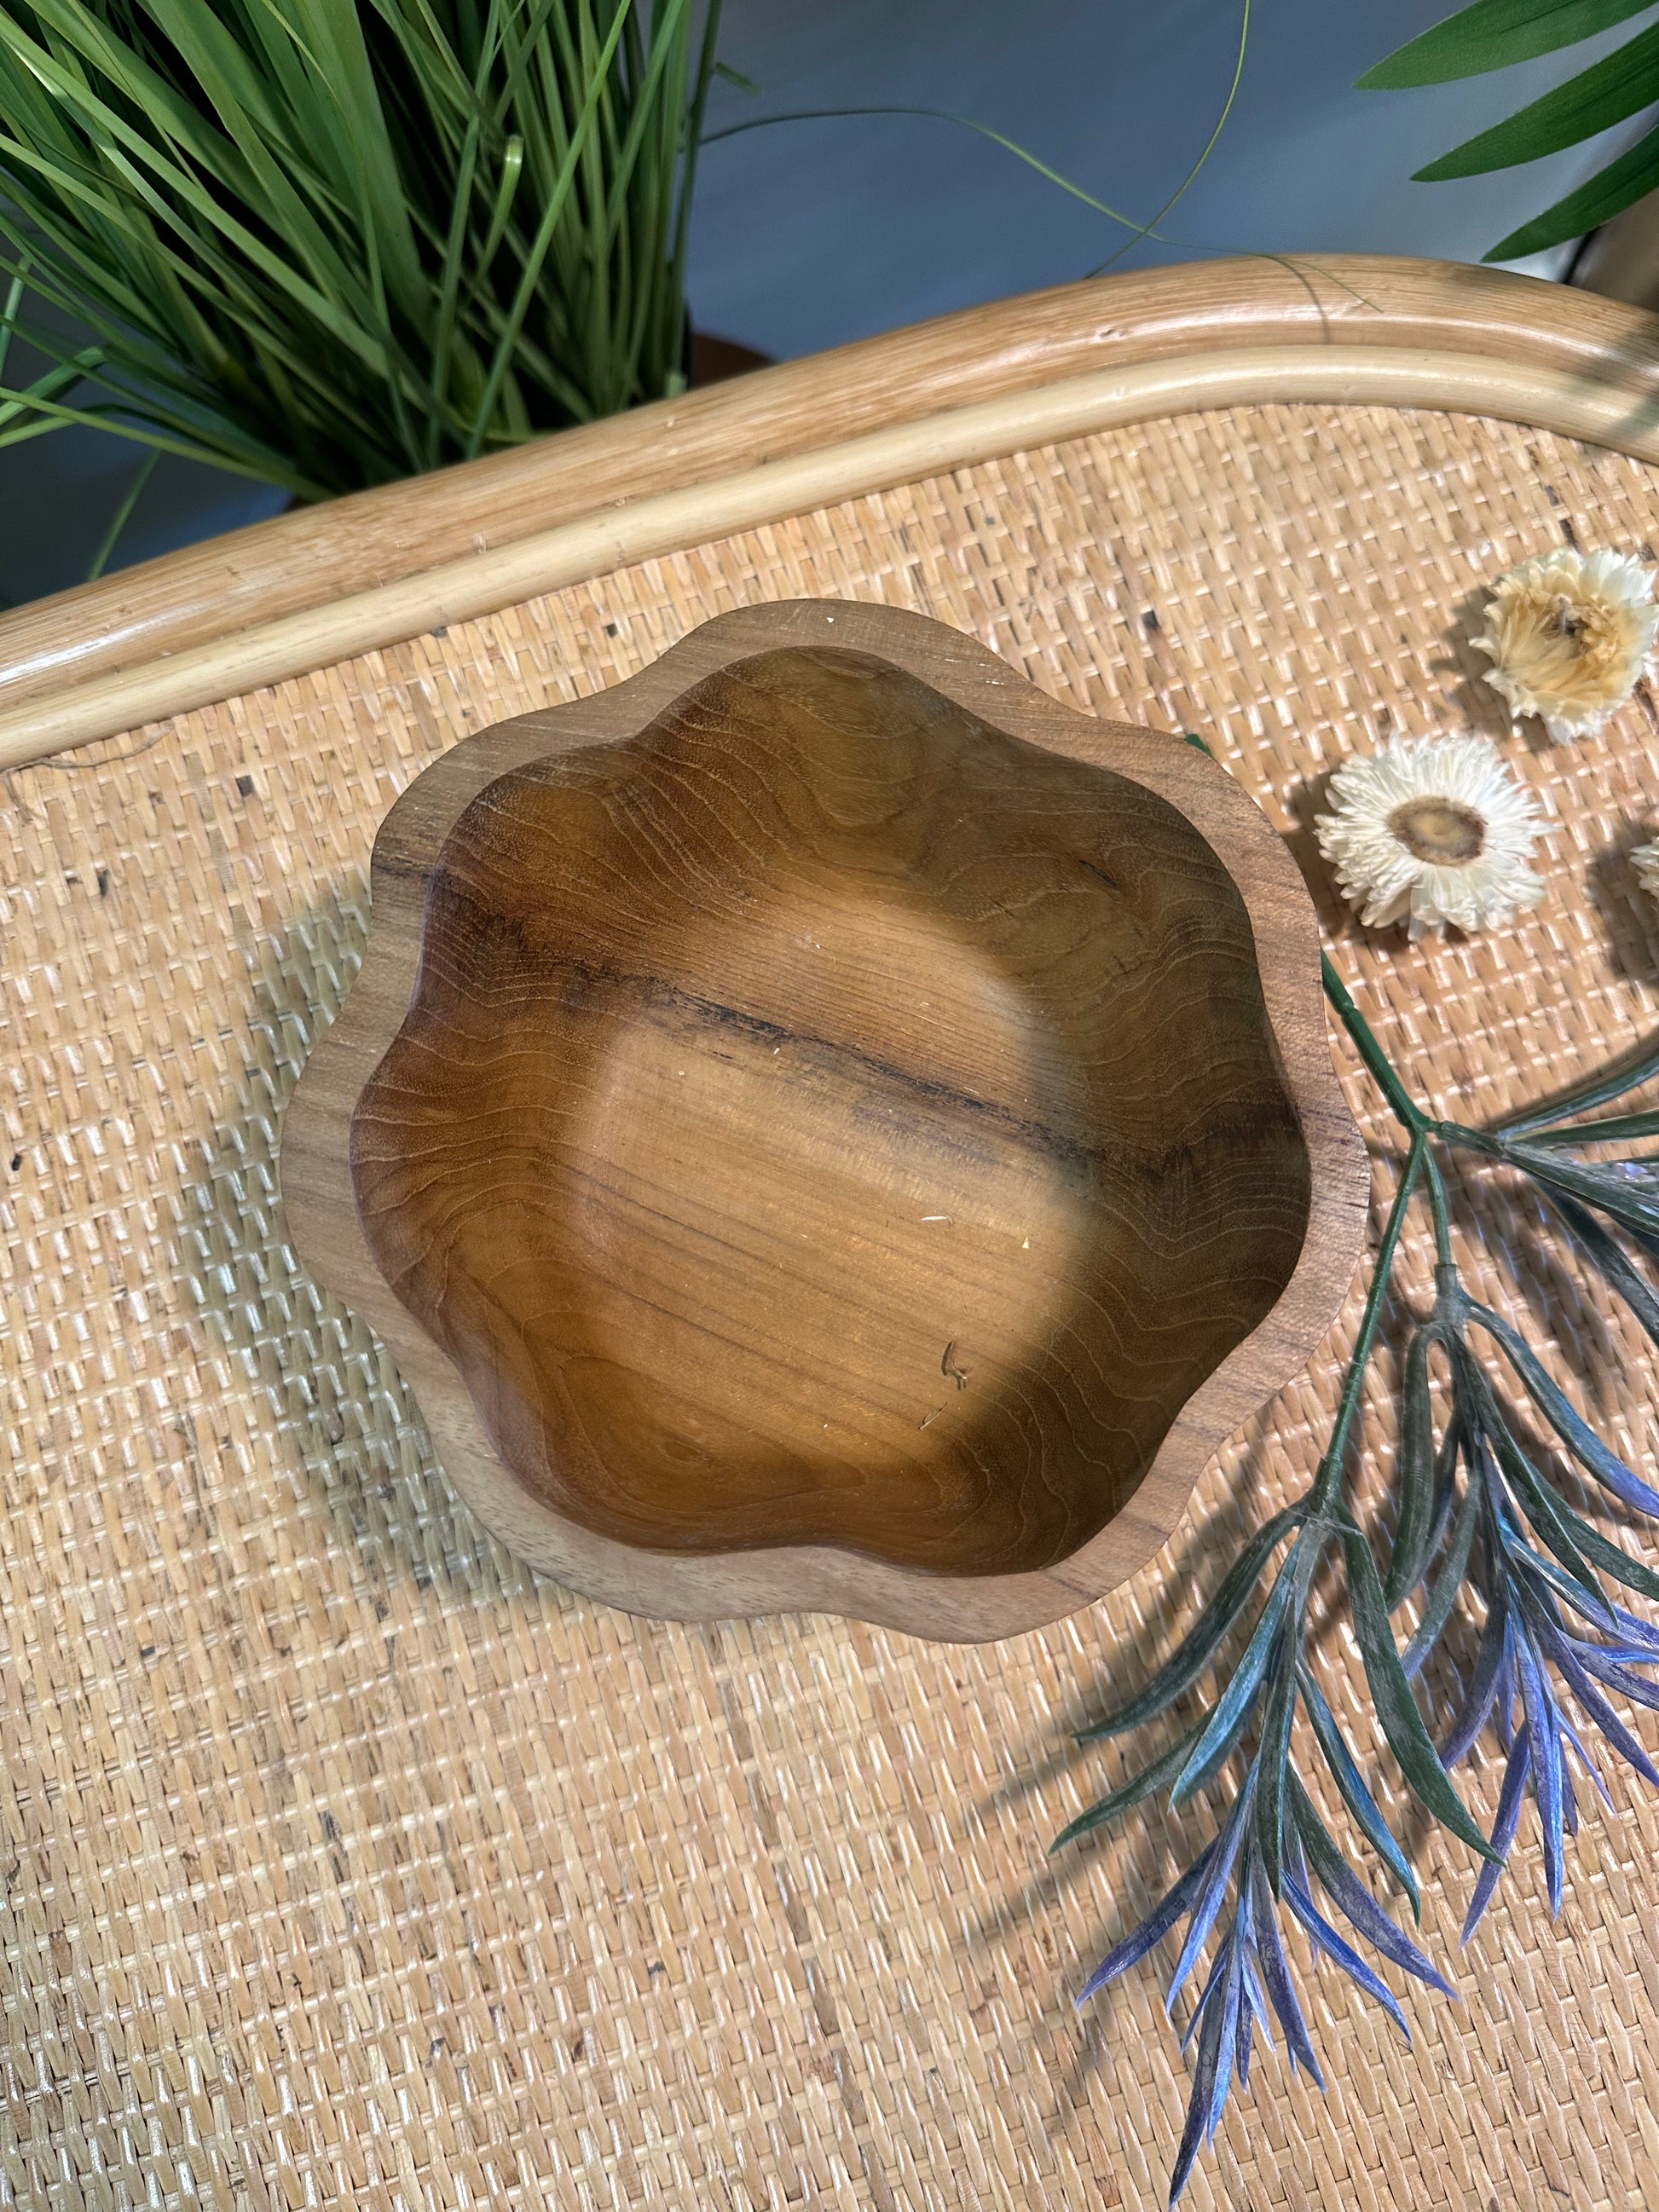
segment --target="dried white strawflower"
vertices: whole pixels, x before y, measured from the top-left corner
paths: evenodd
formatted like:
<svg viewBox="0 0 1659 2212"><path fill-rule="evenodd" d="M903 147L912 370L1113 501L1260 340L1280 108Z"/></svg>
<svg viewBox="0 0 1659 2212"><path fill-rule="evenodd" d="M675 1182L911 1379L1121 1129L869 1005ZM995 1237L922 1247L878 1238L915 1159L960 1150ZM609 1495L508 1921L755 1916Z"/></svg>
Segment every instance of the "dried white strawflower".
<svg viewBox="0 0 1659 2212"><path fill-rule="evenodd" d="M1467 931L1502 923L1542 897L1543 882L1527 865L1543 828L1540 810L1488 740L1473 736L1391 740L1377 755L1346 763L1332 779L1328 792L1335 811L1319 817L1314 826L1321 849L1334 866L1343 894L1368 925L1383 925L1407 917L1412 939L1453 922Z"/></svg>
<svg viewBox="0 0 1659 2212"><path fill-rule="evenodd" d="M1650 896L1659 902L1659 837L1632 848L1631 857L1640 887Z"/></svg>
<svg viewBox="0 0 1659 2212"><path fill-rule="evenodd" d="M1586 554L1562 548L1523 562L1498 580L1486 610L1486 629L1473 641L1494 660L1485 680L1504 697L1515 716L1538 715L1553 741L1562 742L1600 730L1610 714L1631 697L1659 633L1659 607L1653 603L1653 573L1633 557L1603 550Z"/></svg>

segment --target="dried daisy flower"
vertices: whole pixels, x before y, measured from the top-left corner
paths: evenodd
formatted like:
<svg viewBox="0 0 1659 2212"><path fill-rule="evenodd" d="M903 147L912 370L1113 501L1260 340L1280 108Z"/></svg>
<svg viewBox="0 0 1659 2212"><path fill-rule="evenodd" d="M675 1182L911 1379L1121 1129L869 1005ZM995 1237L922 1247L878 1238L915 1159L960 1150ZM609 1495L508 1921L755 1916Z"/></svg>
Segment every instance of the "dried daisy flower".
<svg viewBox="0 0 1659 2212"><path fill-rule="evenodd" d="M1659 607L1653 603L1653 573L1633 557L1602 549L1587 555L1564 547L1522 562L1499 580L1488 603L1486 631L1473 641L1495 664L1485 680L1506 700L1514 716L1540 716L1551 738L1559 743L1600 730L1611 713L1631 697L1659 632Z"/></svg>
<svg viewBox="0 0 1659 2212"><path fill-rule="evenodd" d="M1329 793L1334 810L1317 818L1314 828L1322 854L1334 864L1342 893L1367 925L1381 926L1406 917L1413 939L1451 923L1468 931L1502 923L1542 897L1543 883L1527 864L1542 830L1542 817L1530 793L1484 738L1460 736L1392 740L1376 755L1347 762L1332 779Z"/></svg>
<svg viewBox="0 0 1659 2212"><path fill-rule="evenodd" d="M1641 889L1659 902L1659 836L1632 849L1631 859Z"/></svg>

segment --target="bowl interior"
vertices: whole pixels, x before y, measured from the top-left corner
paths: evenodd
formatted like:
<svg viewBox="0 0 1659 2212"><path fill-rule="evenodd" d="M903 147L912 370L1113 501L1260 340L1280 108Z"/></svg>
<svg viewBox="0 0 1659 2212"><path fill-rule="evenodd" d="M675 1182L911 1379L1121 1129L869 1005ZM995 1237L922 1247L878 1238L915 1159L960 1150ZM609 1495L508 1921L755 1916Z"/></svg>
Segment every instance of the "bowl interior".
<svg viewBox="0 0 1659 2212"><path fill-rule="evenodd" d="M1243 902L1208 844L1174 807L1139 785L994 729L890 664L853 652L786 647L737 664L697 685L635 738L556 757L497 780L461 817L444 844L429 890L418 984L402 1030L360 1097L350 1127L353 1188L376 1265L461 1372L498 1453L523 1484L569 1517L622 1541L684 1553L821 1542L955 1575L1029 1571L1066 1557L1121 1509L1187 1399L1276 1304L1295 1268L1309 1218L1310 1160L1277 1060Z"/></svg>

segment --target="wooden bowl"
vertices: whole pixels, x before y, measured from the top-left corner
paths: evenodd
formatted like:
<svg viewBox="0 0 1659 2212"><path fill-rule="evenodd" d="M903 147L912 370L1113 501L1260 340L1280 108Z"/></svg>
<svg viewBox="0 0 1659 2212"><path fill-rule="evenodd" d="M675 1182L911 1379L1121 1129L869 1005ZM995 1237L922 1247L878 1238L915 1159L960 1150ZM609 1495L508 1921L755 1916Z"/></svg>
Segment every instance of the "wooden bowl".
<svg viewBox="0 0 1659 2212"><path fill-rule="evenodd" d="M581 1591L672 1618L823 1607L934 1635L986 1638L1036 1626L1099 1595L1164 1540L1213 1449L1305 1362L1344 1296L1363 1237L1366 1164L1328 1056L1311 905L1282 842L1226 774L1180 740L1093 720L1058 705L968 637L882 607L803 602L721 617L615 690L496 726L448 752L403 794L377 839L366 965L289 1108L281 1164L290 1230L311 1268L389 1340L459 1491L512 1548Z"/></svg>

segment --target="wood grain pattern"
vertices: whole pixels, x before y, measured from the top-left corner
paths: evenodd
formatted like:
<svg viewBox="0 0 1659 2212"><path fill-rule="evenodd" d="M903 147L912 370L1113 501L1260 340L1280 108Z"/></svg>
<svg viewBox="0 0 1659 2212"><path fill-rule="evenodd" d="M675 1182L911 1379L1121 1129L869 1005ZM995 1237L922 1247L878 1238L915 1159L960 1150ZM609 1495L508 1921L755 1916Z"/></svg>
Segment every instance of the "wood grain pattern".
<svg viewBox="0 0 1659 2212"><path fill-rule="evenodd" d="M1334 256L1311 262L1243 259L1133 272L975 308L554 437L526 448L282 517L18 611L0 622L0 764L15 764L503 605L607 568L945 466L1125 420L1251 398L1351 398L1467 408L1565 430L1640 453L1659 453L1659 318L1621 304L1500 271L1379 257Z"/></svg>
<svg viewBox="0 0 1659 2212"><path fill-rule="evenodd" d="M282 1156L289 1222L312 1268L383 1328L416 1389L453 1478L508 1542L578 1586L643 1611L704 1614L812 1603L945 1635L994 1636L1054 1617L1109 1586L1166 1534L1209 1450L1305 1357L1347 1285L1362 1230L1364 1165L1325 1046L1311 908L1282 846L1225 775L1180 742L1097 724L1049 701L969 639L895 611L804 603L720 618L613 692L483 733L435 763L399 801L377 843L369 961L290 1107Z"/></svg>

